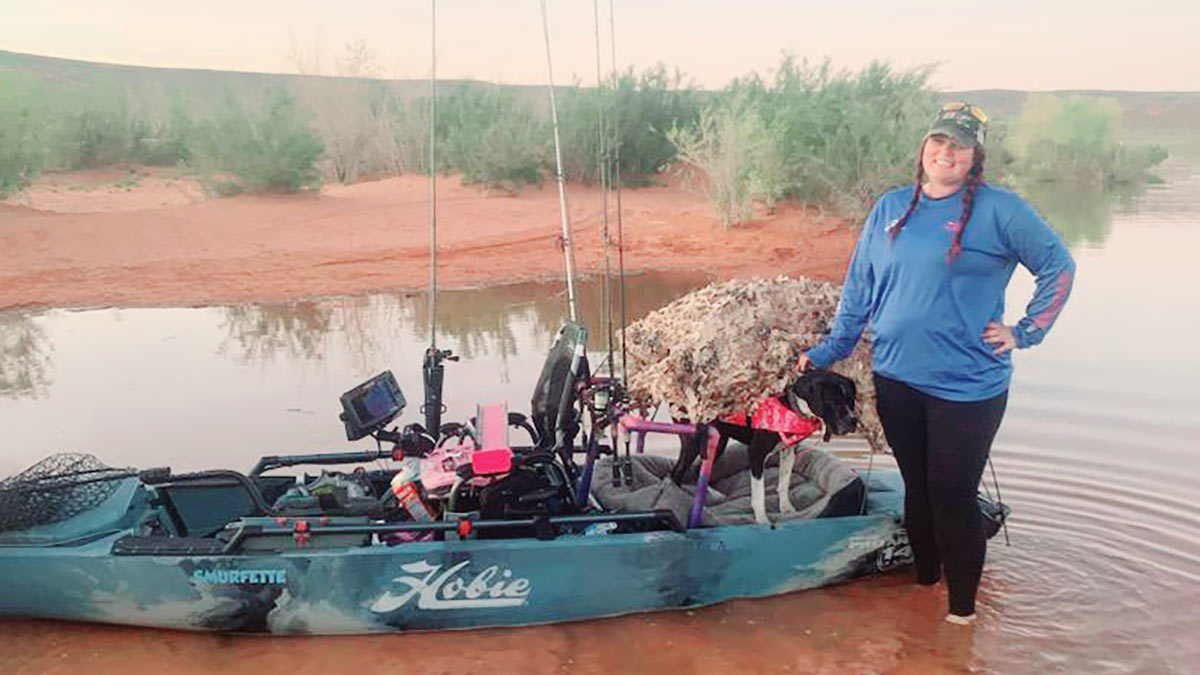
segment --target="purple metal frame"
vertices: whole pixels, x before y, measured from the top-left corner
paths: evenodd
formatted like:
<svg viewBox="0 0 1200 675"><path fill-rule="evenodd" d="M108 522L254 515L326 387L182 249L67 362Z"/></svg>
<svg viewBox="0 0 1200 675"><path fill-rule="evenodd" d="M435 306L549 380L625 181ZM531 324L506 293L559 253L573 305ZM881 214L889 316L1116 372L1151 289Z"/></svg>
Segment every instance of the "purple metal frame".
<svg viewBox="0 0 1200 675"><path fill-rule="evenodd" d="M699 527L716 454L719 434L708 425L702 424L656 422L643 419L631 413L623 413L619 419L619 426L627 432L636 434L639 455L644 452L645 437L647 433L665 433L681 436L703 434L706 440L695 496L687 524L688 529Z"/></svg>
<svg viewBox="0 0 1200 675"><path fill-rule="evenodd" d="M586 503L593 475L594 464L599 454L599 429L609 425L613 439L614 462L617 461L616 434L617 428L636 435L637 454L644 454L646 433L662 433L680 436L705 435L706 439L694 500L686 527L690 529L699 527L719 441L719 434L707 424L660 422L648 420L625 410L616 401L610 401L600 410L594 404L594 396L597 391L609 388L616 380L606 377L594 377L581 387L582 398L587 402L592 414L593 433L588 443L585 465L581 474L576 495L578 504Z"/></svg>

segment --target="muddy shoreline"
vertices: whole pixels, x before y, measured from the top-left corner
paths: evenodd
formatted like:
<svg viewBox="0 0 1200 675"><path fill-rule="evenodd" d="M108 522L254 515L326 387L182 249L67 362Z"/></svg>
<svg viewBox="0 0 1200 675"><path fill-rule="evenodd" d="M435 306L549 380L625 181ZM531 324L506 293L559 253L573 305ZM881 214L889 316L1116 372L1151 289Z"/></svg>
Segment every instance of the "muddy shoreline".
<svg viewBox="0 0 1200 675"><path fill-rule="evenodd" d="M144 174L133 186L87 174L51 174L24 194L0 204L0 250L6 251L0 270L0 310L26 307L191 306L251 302L276 302L324 296L426 290L429 282L428 185L425 177L409 176L347 186L328 186L317 193L294 195L250 195L212 200L182 179ZM786 274L840 281L856 238L856 229L843 220L789 203L742 226L721 228L703 196L679 185L623 190L621 219L625 273L662 272L700 273L718 279ZM515 196L489 194L451 178L438 183L438 288L459 289L564 278L556 189L547 184ZM595 187L570 186L570 211L578 275L595 276L604 272L602 198ZM609 267L615 275L619 262L617 213L609 209Z"/></svg>

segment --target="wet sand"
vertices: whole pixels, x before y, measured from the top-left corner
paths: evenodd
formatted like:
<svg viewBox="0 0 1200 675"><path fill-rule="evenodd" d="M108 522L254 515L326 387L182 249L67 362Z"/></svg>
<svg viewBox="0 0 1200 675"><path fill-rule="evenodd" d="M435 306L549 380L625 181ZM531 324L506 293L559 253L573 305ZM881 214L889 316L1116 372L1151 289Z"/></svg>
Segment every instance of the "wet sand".
<svg viewBox="0 0 1200 675"><path fill-rule="evenodd" d="M427 178L408 176L346 186L328 186L317 193L205 199L196 184L159 170L142 174L116 171L49 175L27 193L0 204L0 249L5 252L0 271L0 307L186 306L423 289L429 284L429 207ZM791 203L737 227L720 227L703 195L676 185L621 191L625 271L701 271L717 278L785 274L841 280L857 231L844 221ZM490 194L448 176L438 182L439 286L452 289L564 277L557 189L549 183L516 196ZM578 273L596 274L604 271L602 200L597 188L572 185L568 191ZM616 209L609 208L610 264L614 274L618 264Z"/></svg>
<svg viewBox="0 0 1200 675"><path fill-rule="evenodd" d="M664 612L536 627L380 636L294 637L223 636L120 627L44 622L5 622L6 647L0 648L0 667L7 673L73 674L78 673L286 673L297 675L328 672L453 674L478 672L539 674L690 673L797 673L820 674L875 673L915 674L969 672L978 667L979 642L998 639L987 630L988 612L983 612L983 627L963 628L943 623L944 592L914 585L904 573L839 586L756 600L738 600L699 610Z"/></svg>

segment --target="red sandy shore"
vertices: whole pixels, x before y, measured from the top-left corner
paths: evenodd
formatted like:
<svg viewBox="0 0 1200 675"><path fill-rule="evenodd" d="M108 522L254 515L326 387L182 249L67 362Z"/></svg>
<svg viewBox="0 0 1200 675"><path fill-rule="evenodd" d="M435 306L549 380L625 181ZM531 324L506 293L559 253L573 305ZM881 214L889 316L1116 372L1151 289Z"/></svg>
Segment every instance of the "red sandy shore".
<svg viewBox="0 0 1200 675"><path fill-rule="evenodd" d="M120 183L125 172L50 175L23 195L0 204L0 309L28 306L68 307L198 305L425 288L429 279L428 179L409 176L347 186L329 186L315 194L246 196L206 200L194 184L162 174L142 173L134 186ZM719 278L784 274L840 280L854 242L854 231L843 221L789 204L740 227L720 228L704 196L679 187L652 187L621 192L626 271L703 271ZM438 182L439 286L457 288L563 277L557 189L551 183L514 197L489 194L449 178ZM578 269L583 274L602 272L601 225L602 202L599 190L572 184L568 190ZM610 198L610 233L616 239L616 213ZM610 264L618 264L614 245Z"/></svg>

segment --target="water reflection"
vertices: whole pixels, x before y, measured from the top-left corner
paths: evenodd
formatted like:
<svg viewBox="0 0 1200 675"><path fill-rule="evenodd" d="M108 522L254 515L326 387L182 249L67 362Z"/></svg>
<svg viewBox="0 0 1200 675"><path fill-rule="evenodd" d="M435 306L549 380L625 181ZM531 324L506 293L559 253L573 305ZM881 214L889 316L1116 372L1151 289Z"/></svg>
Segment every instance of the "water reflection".
<svg viewBox="0 0 1200 675"><path fill-rule="evenodd" d="M243 363L270 363L280 358L292 361L323 361L335 344L362 365L386 361L388 350L408 333L424 344L429 338L427 293L333 298L315 301L259 305L241 305L222 308L225 336L218 351ZM466 360L489 354L506 363L510 357L530 348L543 351L568 313L565 283L526 283L477 290L441 291L437 298L437 327L440 344L450 338L455 351ZM701 275L672 275L648 274L629 277L626 281L625 315L630 322L709 280ZM577 290L581 318L593 331L590 345L594 350L605 346L604 285L601 278L578 283ZM522 345L513 327L520 324L530 324L545 343ZM620 325L620 281L611 278L609 288L614 326Z"/></svg>
<svg viewBox="0 0 1200 675"><path fill-rule="evenodd" d="M45 397L52 382L52 364L49 354L53 347L44 328L34 320L39 316L25 311L0 313L0 396L15 398L28 397L36 399Z"/></svg>
<svg viewBox="0 0 1200 675"><path fill-rule="evenodd" d="M324 344L334 325L332 319L333 309L325 304L309 301L302 302L261 305L238 305L225 308L223 326L228 332L228 337L219 347L219 353L233 355L243 362L269 362L282 355L294 360L320 360L324 354ZM241 353L233 354L235 342Z"/></svg>
<svg viewBox="0 0 1200 675"><path fill-rule="evenodd" d="M440 293L438 297L438 335L449 335L458 340L463 357L471 358L488 342L498 345L501 358L518 352L512 333L513 319L518 317L531 322L537 334L544 336L546 342L534 346L540 350L546 348L559 327L568 315L566 287L564 283L529 283L490 288L485 291L457 291ZM700 274L686 275L645 274L628 277L625 283L625 312L627 320L631 322L710 280ZM620 326L620 281L616 277L608 280L611 314L604 314L605 283L603 277L585 280L577 284L576 291L580 319L591 329L590 349L601 349L606 343L606 322L611 320L614 326ZM411 299L416 316L412 322L420 339L428 339L428 296L421 295Z"/></svg>
<svg viewBox="0 0 1200 675"><path fill-rule="evenodd" d="M1026 196L1039 212L1062 238L1069 248L1079 245L1102 246L1111 234L1114 211L1123 214L1135 213L1138 209L1146 190L1145 184L1122 184L1109 189L1081 184L1055 183L1032 183L1020 187L1019 191Z"/></svg>

